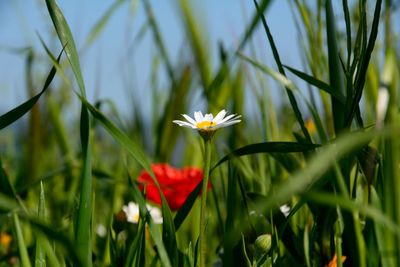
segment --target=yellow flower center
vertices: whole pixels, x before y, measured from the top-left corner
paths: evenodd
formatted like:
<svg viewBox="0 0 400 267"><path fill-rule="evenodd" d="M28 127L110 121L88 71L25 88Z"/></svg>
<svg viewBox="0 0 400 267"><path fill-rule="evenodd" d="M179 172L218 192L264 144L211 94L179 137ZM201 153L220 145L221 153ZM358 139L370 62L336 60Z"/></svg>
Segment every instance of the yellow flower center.
<svg viewBox="0 0 400 267"><path fill-rule="evenodd" d="M216 123L212 121L203 121L201 122L200 122L196 124L197 128L202 129L214 126L216 125Z"/></svg>

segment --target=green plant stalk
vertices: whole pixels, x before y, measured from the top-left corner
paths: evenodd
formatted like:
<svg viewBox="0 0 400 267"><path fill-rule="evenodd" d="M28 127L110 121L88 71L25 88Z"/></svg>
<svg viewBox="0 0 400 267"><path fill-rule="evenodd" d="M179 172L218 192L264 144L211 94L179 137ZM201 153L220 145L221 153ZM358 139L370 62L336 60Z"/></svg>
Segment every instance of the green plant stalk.
<svg viewBox="0 0 400 267"><path fill-rule="evenodd" d="M23 236L21 228L19 221L18 215L14 212L13 215L13 220L16 234L17 238L18 248L20 256L21 264L21 266L30 267L31 267L31 265L28 254L27 249Z"/></svg>
<svg viewBox="0 0 400 267"><path fill-rule="evenodd" d="M45 267L46 265L46 260L44 247L43 242L44 244L44 238L41 233L39 234L38 232L36 243L35 265L35 267ZM44 221L45 217L45 196L42 182L40 182L40 193L38 207L38 219L42 221Z"/></svg>
<svg viewBox="0 0 400 267"><path fill-rule="evenodd" d="M199 255L200 259L200 267L205 267L205 261L206 247L205 238L206 222L205 218L206 214L206 209L207 191L209 175L210 168L211 152L211 138L204 138L204 146L205 150L204 157L204 174L202 185L201 203L200 218L200 231L199 233L200 251Z"/></svg>

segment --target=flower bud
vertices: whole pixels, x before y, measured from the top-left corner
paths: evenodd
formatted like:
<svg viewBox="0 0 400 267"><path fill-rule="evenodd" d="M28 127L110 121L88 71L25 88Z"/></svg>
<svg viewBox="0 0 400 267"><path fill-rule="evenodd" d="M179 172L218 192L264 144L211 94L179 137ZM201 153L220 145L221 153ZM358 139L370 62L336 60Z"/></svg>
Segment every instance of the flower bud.
<svg viewBox="0 0 400 267"><path fill-rule="evenodd" d="M272 242L271 235L269 234L264 234L257 237L257 239L255 241L255 253L256 257L259 256L261 256L269 252Z"/></svg>

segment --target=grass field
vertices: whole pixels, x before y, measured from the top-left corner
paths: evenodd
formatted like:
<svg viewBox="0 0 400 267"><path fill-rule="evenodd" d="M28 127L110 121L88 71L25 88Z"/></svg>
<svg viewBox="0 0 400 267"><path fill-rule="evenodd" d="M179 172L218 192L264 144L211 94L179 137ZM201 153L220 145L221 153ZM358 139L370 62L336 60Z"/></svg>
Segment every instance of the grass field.
<svg viewBox="0 0 400 267"><path fill-rule="evenodd" d="M171 59L152 6L156 1L143 0L138 2L146 10L147 22L143 30L152 35L156 54L150 79L155 82L160 68L166 73L167 86L162 88L156 81L149 89L150 103L134 99L131 110L140 110L140 105L149 105L151 114L120 115L119 104L106 100L89 101L81 69L80 54L69 26L70 22L54 0L45 0L41 8L50 15L48 24L54 31L54 40L43 40L38 33L44 53L32 50L20 55L26 59L27 100L0 116L0 266L202 266L371 266L400 267L400 140L399 88L400 60L399 31L394 22L399 20L399 1L337 1L325 0L309 1L297 0L289 1L292 13L283 15L295 17L299 42L292 45L301 50L302 69L287 65L268 23L268 8L273 1L254 0L253 13L234 49L221 46L218 58L212 58L206 45L207 30L198 19L190 1L176 1L185 31L185 53L191 56ZM115 0L88 35L88 47L94 43L117 8L127 8L123 0ZM38 75L43 68L31 60L39 54L47 60L46 75ZM268 46L260 47L254 39L256 30L261 30ZM205 106L201 117L191 106L194 97ZM263 60L264 53L272 53L274 61ZM277 104L273 95L284 97L283 104ZM246 101L250 94L255 101Z"/></svg>

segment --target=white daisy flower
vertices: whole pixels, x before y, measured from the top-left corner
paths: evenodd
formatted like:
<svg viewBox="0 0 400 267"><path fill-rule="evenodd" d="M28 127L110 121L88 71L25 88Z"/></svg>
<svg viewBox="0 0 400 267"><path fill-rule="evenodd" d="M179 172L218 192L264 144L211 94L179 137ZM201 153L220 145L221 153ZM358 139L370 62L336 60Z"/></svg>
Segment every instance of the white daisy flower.
<svg viewBox="0 0 400 267"><path fill-rule="evenodd" d="M176 120L172 121L180 126L189 128L196 129L202 134L206 134L206 136L210 136L219 128L229 126L240 122L242 120L238 119L242 116L235 114L231 114L225 117L225 116L228 113L223 109L214 117L211 113L203 115L201 111L194 112L194 119L187 115L182 113L182 115L187 121Z"/></svg>
<svg viewBox="0 0 400 267"><path fill-rule="evenodd" d="M122 208L122 209L125 213L127 218L127 221L131 223L138 223L140 216L139 205L133 202L129 202L127 206L125 204ZM162 224L163 222L162 214L160 210L156 207L146 204L147 209L150 213L150 215L155 223L158 224Z"/></svg>

